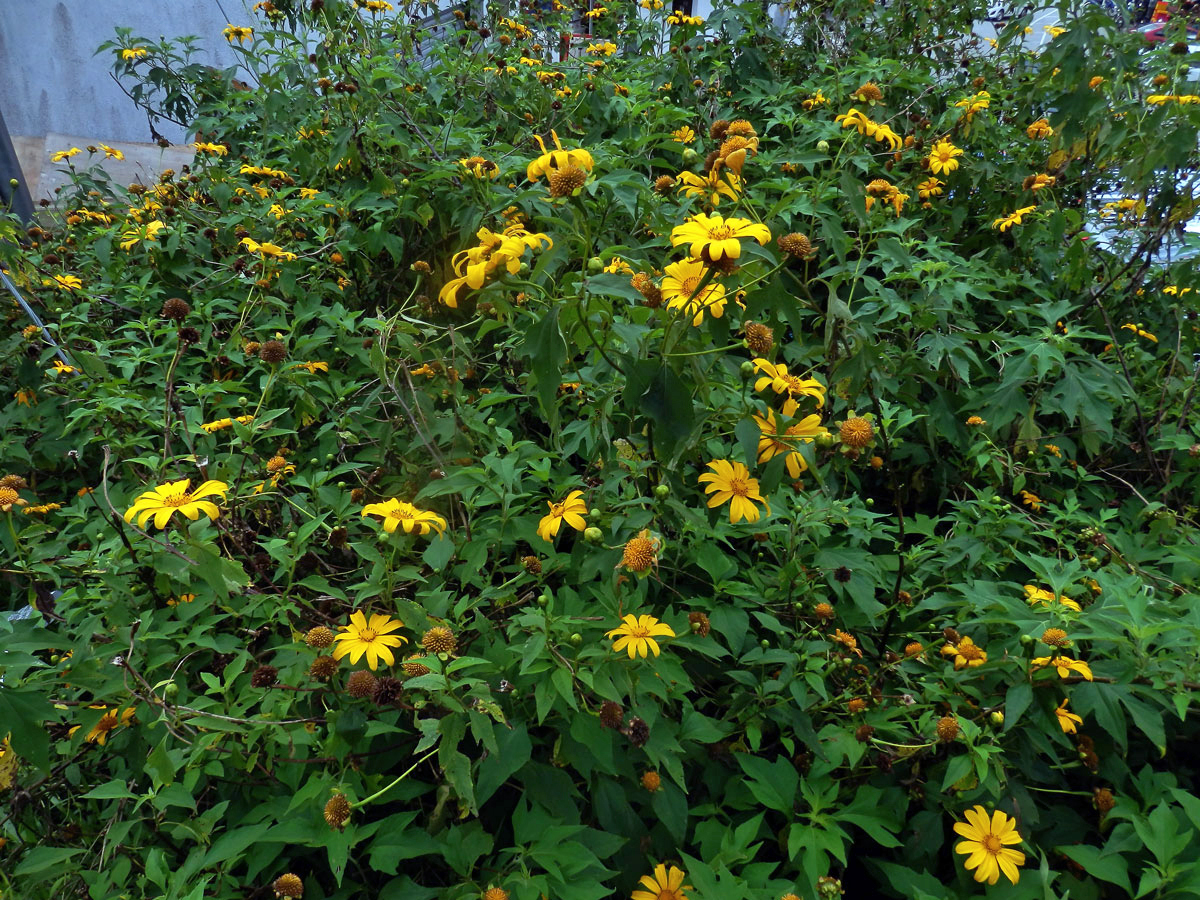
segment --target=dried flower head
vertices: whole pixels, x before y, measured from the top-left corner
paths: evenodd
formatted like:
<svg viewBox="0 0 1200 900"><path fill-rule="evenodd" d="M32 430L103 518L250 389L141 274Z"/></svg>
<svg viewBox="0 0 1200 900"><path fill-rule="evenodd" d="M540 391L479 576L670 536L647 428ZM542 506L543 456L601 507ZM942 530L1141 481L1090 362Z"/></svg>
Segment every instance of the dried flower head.
<svg viewBox="0 0 1200 900"><path fill-rule="evenodd" d="M287 351L285 346L281 341L275 340L270 340L263 343L258 350L258 355L261 360L269 364L277 364L283 362L287 357Z"/></svg>
<svg viewBox="0 0 1200 900"><path fill-rule="evenodd" d="M814 615L819 619L823 621L828 621L833 619L836 615L834 607L829 602L820 602L815 605L813 611Z"/></svg>
<svg viewBox="0 0 1200 900"><path fill-rule="evenodd" d="M658 308L662 303L663 298L660 288L653 281L650 275L643 273L636 273L631 278L631 285L642 294L651 308Z"/></svg>
<svg viewBox="0 0 1200 900"><path fill-rule="evenodd" d="M527 555L522 558L521 562L526 572L532 575L540 575L542 572L542 563L538 557L531 555Z"/></svg>
<svg viewBox="0 0 1200 900"><path fill-rule="evenodd" d="M676 181L674 177L667 175L663 175L656 178L653 184L653 188L655 192L661 195L666 195L670 194L675 185Z"/></svg>
<svg viewBox="0 0 1200 900"><path fill-rule="evenodd" d="M183 326L178 333L178 338L181 343L186 345L198 343L201 339L200 331L190 326Z"/></svg>
<svg viewBox="0 0 1200 900"><path fill-rule="evenodd" d="M729 123L723 136L724 138L735 137L752 138L758 136L752 124L748 120L742 119L738 119Z"/></svg>
<svg viewBox="0 0 1200 900"><path fill-rule="evenodd" d="M307 632L304 639L307 646L312 649L323 649L331 646L334 640L334 633L328 628L324 626L317 626Z"/></svg>
<svg viewBox="0 0 1200 900"><path fill-rule="evenodd" d="M338 661L331 656L318 656L309 667L309 674L312 678L323 681L328 679L337 671L338 665Z"/></svg>
<svg viewBox="0 0 1200 900"><path fill-rule="evenodd" d="M1053 647L1067 647L1070 643L1066 632L1061 629L1052 627L1045 629L1041 637L1041 641L1047 645Z"/></svg>
<svg viewBox="0 0 1200 900"><path fill-rule="evenodd" d="M378 706L385 707L396 704L403 696L403 684L399 679L389 676L385 676L378 679L375 688L372 699Z"/></svg>
<svg viewBox="0 0 1200 900"><path fill-rule="evenodd" d="M871 740L875 730L874 726L867 724L861 724L855 731L855 739L861 743L865 743Z"/></svg>
<svg viewBox="0 0 1200 900"><path fill-rule="evenodd" d="M188 303L182 299L177 297L173 297L166 300L161 312L162 317L176 322L181 321L190 313L190 307Z"/></svg>
<svg viewBox="0 0 1200 900"><path fill-rule="evenodd" d="M847 704L847 711L852 714L859 714L865 711L867 707L867 704L865 700L861 698L852 698Z"/></svg>
<svg viewBox="0 0 1200 900"><path fill-rule="evenodd" d="M483 893L483 900L509 900L509 893L501 888L497 887L490 887Z"/></svg>
<svg viewBox="0 0 1200 900"><path fill-rule="evenodd" d="M847 566L839 566L834 572L834 579L840 583L848 583L852 578L852 572Z"/></svg>
<svg viewBox="0 0 1200 900"><path fill-rule="evenodd" d="M457 646L457 639L449 628L442 626L436 626L426 631L422 638L422 647L429 653L435 654L442 653L453 654Z"/></svg>
<svg viewBox="0 0 1200 900"><path fill-rule="evenodd" d="M1106 788L1098 788L1094 790L1094 797L1093 801L1097 810L1103 815L1110 811L1115 805L1115 799L1110 789Z"/></svg>
<svg viewBox="0 0 1200 900"><path fill-rule="evenodd" d="M710 137L714 140L723 140L728 130L731 123L727 120L723 119L718 119L711 124L710 129Z"/></svg>
<svg viewBox="0 0 1200 900"><path fill-rule="evenodd" d="M654 771L646 771L641 778L641 784L645 790L652 793L661 789L661 779L658 773Z"/></svg>
<svg viewBox="0 0 1200 900"><path fill-rule="evenodd" d="M7 474L0 478L0 489L9 489L15 491L23 490L28 488L28 481L22 476L11 474Z"/></svg>
<svg viewBox="0 0 1200 900"><path fill-rule="evenodd" d="M344 794L334 794L326 803L323 814L325 820L330 828L339 831L343 829L351 814L351 807Z"/></svg>
<svg viewBox="0 0 1200 900"><path fill-rule="evenodd" d="M550 196L554 198L568 197L582 187L586 181L587 173L584 169L572 164L562 168L551 171L548 178Z"/></svg>
<svg viewBox="0 0 1200 900"><path fill-rule="evenodd" d="M432 671L429 667L420 661L425 656L421 655L414 655L406 659L402 666L403 671L407 677L416 677L428 674Z"/></svg>
<svg viewBox="0 0 1200 900"><path fill-rule="evenodd" d="M620 565L633 572L640 574L647 572L657 563L657 557L658 541L650 537L648 530L644 530L625 544Z"/></svg>
<svg viewBox="0 0 1200 900"><path fill-rule="evenodd" d="M347 680L346 690L349 695L357 699L373 696L377 683L377 678L369 670L359 670L352 673Z"/></svg>
<svg viewBox="0 0 1200 900"><path fill-rule="evenodd" d="M939 719L936 726L936 731L939 741L946 743L953 742L959 734L960 730L960 726L957 717L950 714Z"/></svg>
<svg viewBox="0 0 1200 900"><path fill-rule="evenodd" d="M645 721L639 717L632 717L629 722L627 735L630 741L635 747L642 747L648 742L650 735L649 727Z"/></svg>
<svg viewBox="0 0 1200 900"><path fill-rule="evenodd" d="M855 449L860 449L867 446L872 440L874 436L874 430L870 421L863 417L856 416L846 420L839 429L839 437L843 445Z"/></svg>
<svg viewBox="0 0 1200 900"><path fill-rule="evenodd" d="M303 897L303 882L296 874L288 873L276 878L271 886L277 898L289 898L296 900Z"/></svg>
<svg viewBox="0 0 1200 900"><path fill-rule="evenodd" d="M688 614L689 623L692 631L699 637L707 637L711 632L711 624L708 616L704 612L694 611Z"/></svg>
<svg viewBox="0 0 1200 900"><path fill-rule="evenodd" d="M801 233L789 233L777 238L777 245L781 251L793 257L804 258L810 255L812 251L811 242L807 236Z"/></svg>
<svg viewBox="0 0 1200 900"><path fill-rule="evenodd" d="M904 655L909 658L913 658L921 656L924 652L924 646L919 642L914 641L906 644L904 651Z"/></svg>
<svg viewBox="0 0 1200 900"><path fill-rule="evenodd" d="M622 727L623 723L624 710L620 705L612 701L605 700L602 704L600 712L600 723L602 727L611 729L618 730Z"/></svg>
<svg viewBox="0 0 1200 900"><path fill-rule="evenodd" d="M270 665L261 665L253 673L251 677L251 686L259 688L265 688L270 687L277 683L278 679L278 669Z"/></svg>
<svg viewBox="0 0 1200 900"><path fill-rule="evenodd" d="M883 101L883 94L878 85L872 82L866 82L859 87L851 96L858 101L868 103L873 102L877 103Z"/></svg>
<svg viewBox="0 0 1200 900"><path fill-rule="evenodd" d="M758 322L748 321L743 325L743 330L747 347L755 356L762 357L768 356L774 348L774 336L773 331L770 327Z"/></svg>

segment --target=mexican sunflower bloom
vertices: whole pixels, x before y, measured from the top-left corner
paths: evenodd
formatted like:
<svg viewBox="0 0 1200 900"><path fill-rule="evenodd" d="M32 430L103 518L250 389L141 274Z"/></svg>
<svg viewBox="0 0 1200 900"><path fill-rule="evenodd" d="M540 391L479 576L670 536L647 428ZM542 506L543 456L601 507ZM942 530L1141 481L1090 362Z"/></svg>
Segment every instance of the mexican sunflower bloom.
<svg viewBox="0 0 1200 900"><path fill-rule="evenodd" d="M761 392L769 387L779 394L787 393L792 398L810 396L817 400L818 407L824 406L826 389L820 382L814 379L806 379L794 374L789 374L786 364L773 364L763 358L757 358L752 361L756 370L763 374L755 382L755 390Z"/></svg>
<svg viewBox="0 0 1200 900"><path fill-rule="evenodd" d="M702 283L708 270L704 263L697 259L688 259L666 266L661 287L661 295L671 309L680 309L692 316L693 326L702 324L706 310L715 318L722 318L726 302L726 288L714 278L701 288Z"/></svg>
<svg viewBox="0 0 1200 900"><path fill-rule="evenodd" d="M257 253L264 257L269 257L289 261L297 259L296 254L284 250L279 246L269 242L258 242L248 237L241 239L240 244L246 247L249 252L253 253Z"/></svg>
<svg viewBox="0 0 1200 900"><path fill-rule="evenodd" d="M1052 592L1026 584L1024 590L1027 602L1032 606L1051 603L1056 601L1064 606L1077 612L1082 611L1080 605L1072 599L1064 595L1055 596Z"/></svg>
<svg viewBox="0 0 1200 900"><path fill-rule="evenodd" d="M540 520L537 531L542 538L547 541L552 541L557 534L563 522L578 531L583 531L587 525L584 516L587 512L587 506L583 498L583 490L576 490L569 493L563 501L557 503L548 501L549 513Z"/></svg>
<svg viewBox="0 0 1200 900"><path fill-rule="evenodd" d="M655 867L653 875L642 876L638 883L647 890L636 890L632 892L631 900L686 900L687 896L686 892L692 890L691 886L682 884L686 874L678 867L672 866L668 871L666 865L660 864Z"/></svg>
<svg viewBox="0 0 1200 900"><path fill-rule="evenodd" d="M1056 718L1063 732L1067 734L1075 734L1077 731L1077 726L1083 723L1082 718L1066 709L1069 700L1065 698L1055 710Z"/></svg>
<svg viewBox="0 0 1200 900"><path fill-rule="evenodd" d="M683 126L672 131L671 136L673 141L684 144L692 143L695 139L696 135L694 130L688 126Z"/></svg>
<svg viewBox="0 0 1200 900"><path fill-rule="evenodd" d="M936 175L953 172L960 166L957 157L963 155L963 150L955 146L948 140L942 139L932 147L929 157L929 169Z"/></svg>
<svg viewBox="0 0 1200 900"><path fill-rule="evenodd" d="M102 746L106 744L109 733L119 726L128 726L135 714L135 707L130 707L119 715L116 709L107 710L93 726L85 737L85 741L89 743L96 743ZM73 726L67 734L72 735L82 726Z"/></svg>
<svg viewBox="0 0 1200 900"><path fill-rule="evenodd" d="M589 152L582 149L564 150L556 132L552 129L551 134L555 149L548 151L540 135L534 135L542 151L542 155L527 165L527 180L536 182L543 176L547 176L559 170L574 167L591 172L594 166L594 160Z"/></svg>
<svg viewBox="0 0 1200 900"><path fill-rule="evenodd" d="M1017 833L1015 821L999 810L994 811L990 819L984 807L977 805L972 809L965 812L966 822L954 823L954 831L965 839L954 846L955 852L968 857L964 864L967 870L975 869L973 878L978 882L997 883L1001 871L1014 886L1019 880L1018 867L1025 863L1025 854L1006 845L1021 844L1021 836Z"/></svg>
<svg viewBox="0 0 1200 900"><path fill-rule="evenodd" d="M1009 230L1015 225L1023 224L1023 217L1027 214L1032 212L1037 208L1035 204L1020 208L1008 215L998 218L993 221L992 226L1002 232Z"/></svg>
<svg viewBox="0 0 1200 900"><path fill-rule="evenodd" d="M402 623L382 614L372 614L369 622L362 611L356 610L351 615L349 624L340 627L340 632L333 640L341 642L332 651L333 659L339 660L348 655L352 664L357 664L365 653L369 669L375 670L380 660L389 666L394 664L394 656L390 648L398 647L407 642L406 638L391 633L402 627Z"/></svg>
<svg viewBox="0 0 1200 900"><path fill-rule="evenodd" d="M386 533L394 533L398 527L402 527L405 533L428 534L431 529L436 531L439 535L444 533L447 523L443 517L433 512L420 510L409 503L395 498L391 498L384 502L367 504L362 511L361 516L378 515L383 517L383 526Z"/></svg>
<svg viewBox="0 0 1200 900"><path fill-rule="evenodd" d="M1071 671L1077 672L1087 681L1093 681L1093 675L1087 663L1064 655L1036 658L1031 661L1031 670L1036 671L1042 668L1051 667L1055 669L1060 678L1064 679L1070 676Z"/></svg>
<svg viewBox="0 0 1200 900"><path fill-rule="evenodd" d="M962 637L955 643L948 643L940 650L943 655L954 657L954 666L956 670L966 667L978 667L987 661L987 654L968 637Z"/></svg>
<svg viewBox="0 0 1200 900"><path fill-rule="evenodd" d="M138 527L144 528L148 520L153 516L155 528L164 529L176 510L194 522L203 511L212 521L219 517L219 510L215 503L201 498L219 495L224 499L229 486L223 482L212 480L205 481L193 491L189 491L190 478L161 485L141 494L124 515L125 522L131 522L136 515Z"/></svg>
<svg viewBox="0 0 1200 900"><path fill-rule="evenodd" d="M253 33L253 29L245 26L237 26L230 24L221 32L231 45L235 40L240 44L252 37Z"/></svg>
<svg viewBox="0 0 1200 900"><path fill-rule="evenodd" d="M718 207L722 195L736 202L741 191L741 180L732 170L727 176L715 168L705 177L686 171L677 175L678 191L690 197L701 197L707 206Z"/></svg>
<svg viewBox="0 0 1200 900"><path fill-rule="evenodd" d="M626 649L631 660L636 655L646 658L649 651L657 657L661 654L656 637L674 637L675 633L669 626L648 615L635 616L631 614L624 617L622 624L606 633L606 637L616 637L613 646L614 653Z"/></svg>
<svg viewBox="0 0 1200 900"><path fill-rule="evenodd" d="M752 416L760 429L757 462L764 463L778 455L784 454L787 471L792 478L799 478L801 473L808 468L807 463L797 448L799 443L811 443L818 437L828 433L828 429L820 424L820 416L815 414L810 415L781 429L773 410L768 409L766 418L758 415ZM789 398L785 403L783 409L784 416L791 418L798 406L797 402Z"/></svg>
<svg viewBox="0 0 1200 900"><path fill-rule="evenodd" d="M740 238L750 238L758 241L760 245L765 245L771 238L769 230L765 225L740 218L724 218L718 215L711 216L701 213L693 216L683 224L674 228L671 234L671 242L673 246L690 243L690 256L712 262L727 258L736 260L740 257L741 249Z"/></svg>
<svg viewBox="0 0 1200 900"><path fill-rule="evenodd" d="M707 504L710 509L730 501L730 523L736 524L743 519L749 522L757 522L761 514L754 501L763 503L769 515L769 505L764 497L760 494L758 481L750 476L748 469L741 463L722 459L709 462L706 466L714 471L699 475L699 483L709 483L704 492L712 494Z"/></svg>

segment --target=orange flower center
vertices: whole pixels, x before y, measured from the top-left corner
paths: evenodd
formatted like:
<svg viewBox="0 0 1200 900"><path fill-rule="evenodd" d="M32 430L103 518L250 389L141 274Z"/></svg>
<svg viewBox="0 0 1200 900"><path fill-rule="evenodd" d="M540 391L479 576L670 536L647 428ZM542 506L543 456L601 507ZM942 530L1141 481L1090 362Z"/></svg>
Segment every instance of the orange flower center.
<svg viewBox="0 0 1200 900"><path fill-rule="evenodd" d="M693 276L685 279L681 282L682 293L689 297L694 296L702 278L698 276Z"/></svg>
<svg viewBox="0 0 1200 900"><path fill-rule="evenodd" d="M987 852L993 854L998 854L1002 851L1003 847L1002 843L999 837L994 834L990 833L983 837L980 842Z"/></svg>
<svg viewBox="0 0 1200 900"><path fill-rule="evenodd" d="M957 654L963 658L969 660L973 660L982 658L983 652L976 646L972 643L963 642L958 645L957 650Z"/></svg>
<svg viewBox="0 0 1200 900"><path fill-rule="evenodd" d="M561 518L564 516L565 508L565 503L553 503L550 508L550 516L556 518Z"/></svg>
<svg viewBox="0 0 1200 900"><path fill-rule="evenodd" d="M724 225L714 227L709 229L709 237L713 240L727 240L734 236L733 231L729 226Z"/></svg>
<svg viewBox="0 0 1200 900"><path fill-rule="evenodd" d="M749 488L745 479L734 477L730 479L728 490L736 496L744 498L748 497L749 493Z"/></svg>
<svg viewBox="0 0 1200 900"><path fill-rule="evenodd" d="M191 493L183 492L181 493L167 496L162 499L162 504L167 507L176 508L182 507L191 501Z"/></svg>
<svg viewBox="0 0 1200 900"><path fill-rule="evenodd" d="M627 633L631 638L638 639L647 639L650 635L650 628L639 624L628 626Z"/></svg>
<svg viewBox="0 0 1200 900"><path fill-rule="evenodd" d="M399 507L388 510L387 517L399 520L409 520L414 518L413 513L409 510L402 507Z"/></svg>
<svg viewBox="0 0 1200 900"><path fill-rule="evenodd" d="M93 730L98 733L106 733L116 727L118 723L117 717L111 713L106 713L96 724Z"/></svg>
<svg viewBox="0 0 1200 900"><path fill-rule="evenodd" d="M374 630L370 629L363 629L358 632L358 637L360 641L368 643L373 642L378 636Z"/></svg>

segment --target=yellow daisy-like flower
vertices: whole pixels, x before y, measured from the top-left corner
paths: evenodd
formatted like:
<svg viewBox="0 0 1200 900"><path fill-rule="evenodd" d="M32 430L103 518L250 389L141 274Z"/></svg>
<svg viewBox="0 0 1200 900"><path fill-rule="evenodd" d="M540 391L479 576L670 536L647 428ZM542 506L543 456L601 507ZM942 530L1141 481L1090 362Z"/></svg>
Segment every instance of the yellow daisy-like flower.
<svg viewBox="0 0 1200 900"><path fill-rule="evenodd" d="M680 309L692 316L693 325L698 326L702 323L706 310L715 318L722 318L726 301L726 288L713 277L703 288L699 287L709 270L701 260L689 258L665 267L661 288L661 295L671 309Z"/></svg>
<svg viewBox="0 0 1200 900"><path fill-rule="evenodd" d="M786 364L772 364L767 359L757 358L752 361L756 370L762 374L755 383L755 391L763 391L769 387L779 394L787 393L792 398L810 396L816 399L819 408L825 405L826 387L814 379L807 379L789 373Z"/></svg>
<svg viewBox="0 0 1200 900"><path fill-rule="evenodd" d="M1039 173L1031 176L1027 179L1024 186L1029 190L1036 192L1044 188L1054 186L1056 182L1056 177L1043 173Z"/></svg>
<svg viewBox="0 0 1200 900"><path fill-rule="evenodd" d="M648 615L637 617L631 614L624 617L622 624L606 633L606 637L618 636L613 645L613 651L618 652L625 649L632 660L637 654L643 658L647 657L648 652L652 652L656 657L660 655L660 649L656 637L674 637L675 633L669 626Z"/></svg>
<svg viewBox="0 0 1200 900"><path fill-rule="evenodd" d="M131 707L119 714L117 709L108 709L92 727L85 737L85 741L89 743L96 743L102 746L106 744L109 734L119 726L128 726L135 714L135 708ZM68 731L69 736L74 734L82 726L74 726ZM90 708L105 708L103 706Z"/></svg>
<svg viewBox="0 0 1200 900"><path fill-rule="evenodd" d="M569 493L563 501L557 503L548 501L549 513L540 520L537 531L544 540L552 542L563 522L578 531L583 531L586 527L586 522L584 518L588 511L586 503L582 498L583 490L576 490Z"/></svg>
<svg viewBox="0 0 1200 900"><path fill-rule="evenodd" d="M144 241L156 243L158 234L168 226L160 220L153 220L143 225L139 225L135 229L123 233L120 248L127 251L140 242Z"/></svg>
<svg viewBox="0 0 1200 900"><path fill-rule="evenodd" d="M815 414L810 415L780 431L773 409L768 411L765 419L757 414L753 416L761 431L758 446L757 462L764 463L780 454L785 454L786 469L792 478L799 478L801 473L807 469L807 463L797 448L798 443L812 443L816 438L828 433L828 429L820 424L820 416ZM790 417L795 413L799 403L789 398L783 408L783 415Z"/></svg>
<svg viewBox="0 0 1200 900"><path fill-rule="evenodd" d="M835 117L835 121L840 124L843 129L853 127L857 129L858 133L873 137L879 126L867 116L855 108L851 108L846 114Z"/></svg>
<svg viewBox="0 0 1200 900"><path fill-rule="evenodd" d="M99 144L98 148L105 153L105 159L115 159L119 161L124 159L124 155L122 151L104 144Z"/></svg>
<svg viewBox="0 0 1200 900"><path fill-rule="evenodd" d="M307 370L310 374L314 374L319 371L329 373L329 364L322 361L308 361L293 365L292 368L302 368Z"/></svg>
<svg viewBox="0 0 1200 900"><path fill-rule="evenodd" d="M204 153L224 157L228 155L228 147L221 144L206 142L195 142L193 146L197 153Z"/></svg>
<svg viewBox="0 0 1200 900"><path fill-rule="evenodd" d="M976 645L970 637L961 637L957 643L948 643L942 647L941 653L946 656L954 656L954 666L956 670L966 667L978 667L987 661L987 653Z"/></svg>
<svg viewBox="0 0 1200 900"><path fill-rule="evenodd" d="M54 275L52 278L44 279L42 283L46 286L53 286L69 292L82 289L82 281L78 276L70 275Z"/></svg>
<svg viewBox="0 0 1200 900"><path fill-rule="evenodd" d="M966 839L955 845L955 852L968 857L964 864L967 870L975 869L973 878L978 882L986 882L990 885L997 883L1001 871L1013 885L1018 884L1019 874L1018 867L1025 863L1025 854L1008 846L1021 843L1022 839L1016 830L1016 822L1001 811L995 810L990 819L985 808L979 805L965 812L966 822L954 823L954 832Z"/></svg>
<svg viewBox="0 0 1200 900"><path fill-rule="evenodd" d="M240 240L240 245L244 246L252 253L257 253L262 256L280 259L287 261L291 261L297 259L297 254L285 251L280 247L272 243L266 242L260 243L248 237Z"/></svg>
<svg viewBox="0 0 1200 900"><path fill-rule="evenodd" d="M253 29L245 26L237 26L229 24L222 32L228 42L232 44L235 40L240 44L251 38L253 34Z"/></svg>
<svg viewBox="0 0 1200 900"><path fill-rule="evenodd" d="M398 647L407 642L406 638L391 633L402 627L402 623L382 614L372 614L369 623L362 611L356 610L351 615L349 624L340 626L340 633L333 639L340 642L332 651L333 659L339 660L348 655L352 664L357 664L365 653L369 669L375 670L381 660L387 665L394 665L395 659L390 647Z"/></svg>
<svg viewBox="0 0 1200 900"><path fill-rule="evenodd" d="M1016 210L1009 215L998 218L993 221L992 226L1002 232L1009 230L1015 225L1023 224L1023 217L1027 214L1032 212L1037 208L1036 205L1031 205Z"/></svg>
<svg viewBox="0 0 1200 900"><path fill-rule="evenodd" d="M552 130L551 135L556 149L548 151L540 135L534 136L542 150L542 155L527 165L527 180L536 181L557 171L571 167L576 167L591 173L594 166L594 160L589 152L582 149L564 150L556 132Z"/></svg>
<svg viewBox="0 0 1200 900"><path fill-rule="evenodd" d="M1040 511L1044 501L1037 495L1025 490L1021 490L1020 493L1023 503L1035 511Z"/></svg>
<svg viewBox="0 0 1200 900"><path fill-rule="evenodd" d="M715 167L705 178L689 171L682 172L677 176L678 192L691 196L701 197L708 206L715 207L719 205L722 195L736 202L741 192L741 180L735 172L730 171L727 175Z"/></svg>
<svg viewBox="0 0 1200 900"><path fill-rule="evenodd" d="M735 524L744 519L752 523L758 521L761 514L755 502L762 502L769 514L770 510L768 502L760 493L757 479L751 477L747 468L741 463L722 459L709 462L706 466L714 471L699 475L699 483L708 483L705 492L714 495L708 499L708 507L712 508L730 501L730 523Z"/></svg>
<svg viewBox="0 0 1200 900"><path fill-rule="evenodd" d="M480 156L473 156L459 160L459 164L470 174L477 179L493 179L499 176L500 172L499 168L495 163Z"/></svg>
<svg viewBox="0 0 1200 900"><path fill-rule="evenodd" d="M202 424L201 428L208 433L213 433L231 427L236 422L243 425L250 425L254 420L254 416L248 414L235 418L222 418L209 423Z"/></svg>
<svg viewBox="0 0 1200 900"><path fill-rule="evenodd" d="M51 157L51 162L61 162L69 159L82 152L81 148L75 147L70 148L70 149L53 153Z"/></svg>
<svg viewBox="0 0 1200 900"><path fill-rule="evenodd" d="M975 114L989 107L990 103L990 94L986 91L981 91L971 97L960 100L955 103L955 107L964 109L964 114L968 124L972 121Z"/></svg>
<svg viewBox="0 0 1200 900"><path fill-rule="evenodd" d="M383 517L383 526L386 533L394 533L399 526L408 534L416 533L422 535L428 534L431 529L442 535L447 527L447 521L441 516L433 512L420 510L409 503L395 498L391 498L384 502L367 504L361 512L361 516L378 515Z"/></svg>
<svg viewBox="0 0 1200 900"><path fill-rule="evenodd" d="M747 238L757 240L761 246L767 244L771 238L769 229L764 225L740 218L724 218L718 215L711 216L701 213L691 217L683 224L674 228L671 234L672 247L690 243L690 256L708 261L716 261L726 258L738 260L741 253L740 239Z"/></svg>
<svg viewBox="0 0 1200 900"><path fill-rule="evenodd" d="M696 137L695 131L690 126L683 126L671 132L672 140L679 143L684 144L692 143Z"/></svg>
<svg viewBox="0 0 1200 900"><path fill-rule="evenodd" d="M818 89L811 98L805 99L801 104L804 110L809 111L824 105L827 103L827 99Z"/></svg>
<svg viewBox="0 0 1200 900"><path fill-rule="evenodd" d="M876 123L873 137L881 143L887 143L893 152L900 150L903 145L903 140L888 124Z"/></svg>
<svg viewBox="0 0 1200 900"><path fill-rule="evenodd" d="M209 480L202 483L193 491L189 491L190 478L161 485L141 494L126 512L123 519L131 523L136 515L138 528L144 528L148 520L153 516L155 528L163 529L176 511L194 522L204 512L212 521L219 517L219 510L214 502L202 498L218 495L225 498L229 486L224 482Z"/></svg>
<svg viewBox="0 0 1200 900"><path fill-rule="evenodd" d="M1066 679L1072 671L1076 672L1088 681L1093 681L1093 675L1087 663L1064 655L1036 658L1031 661L1031 671L1036 671L1046 667L1051 667L1056 670L1060 678Z"/></svg>
<svg viewBox="0 0 1200 900"><path fill-rule="evenodd" d="M942 195L943 191L944 182L935 177L931 177L917 185L919 199L925 200Z"/></svg>
<svg viewBox="0 0 1200 900"><path fill-rule="evenodd" d="M957 157L962 155L964 151L954 145L948 139L943 139L935 143L928 158L929 162L929 169L936 175L953 172L960 166Z"/></svg>
<svg viewBox="0 0 1200 900"><path fill-rule="evenodd" d="M1081 717L1067 710L1068 699L1064 699L1056 709L1055 712L1058 723L1065 734L1076 734L1078 725L1082 725L1083 721Z"/></svg>
<svg viewBox="0 0 1200 900"><path fill-rule="evenodd" d="M642 876L639 882L646 890L634 890L631 895L631 900L687 900L687 891L694 890L691 886L682 884L686 874L679 867L671 866L668 872L666 865L658 864L655 869L653 875Z"/></svg>
<svg viewBox="0 0 1200 900"><path fill-rule="evenodd" d="M1041 118L1029 125L1026 130L1027 136L1036 140L1050 138L1054 133L1053 129L1045 118Z"/></svg>
<svg viewBox="0 0 1200 900"><path fill-rule="evenodd" d="M1077 612L1083 611L1078 603L1065 595L1060 595L1056 598L1054 594L1047 590L1035 587L1031 585L1024 585L1027 602L1031 605L1049 604L1056 601L1064 606Z"/></svg>
<svg viewBox="0 0 1200 900"><path fill-rule="evenodd" d="M123 60L134 60L142 58L146 56L148 51L145 48L137 47L131 48L124 48L120 50L120 55Z"/></svg>

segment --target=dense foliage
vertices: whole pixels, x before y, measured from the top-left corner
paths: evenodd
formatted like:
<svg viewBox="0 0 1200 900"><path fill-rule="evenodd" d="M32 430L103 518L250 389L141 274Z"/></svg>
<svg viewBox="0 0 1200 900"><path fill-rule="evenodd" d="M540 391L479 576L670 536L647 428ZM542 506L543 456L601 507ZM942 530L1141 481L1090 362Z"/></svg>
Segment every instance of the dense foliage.
<svg viewBox="0 0 1200 900"><path fill-rule="evenodd" d="M1194 753L1200 641L1195 274L1181 226L1195 214L1199 104L1184 43L1149 50L1091 6L1036 36L1018 19L989 41L967 38L976 10L912 0L804 5L725 4L707 21L624 0L581 13L550 4L458 10L445 28L380 0L259 3L260 25L226 32L242 64L220 73L195 62L195 41L155 42L127 30L102 48L136 103L193 129L195 164L144 186L111 184L98 165L109 148L62 149L74 183L32 228L5 221L0 261L47 327L6 306L0 541L8 615L0 617L0 893L5 897L605 898L956 897L1171 897L1200 895L1200 794Z"/></svg>

